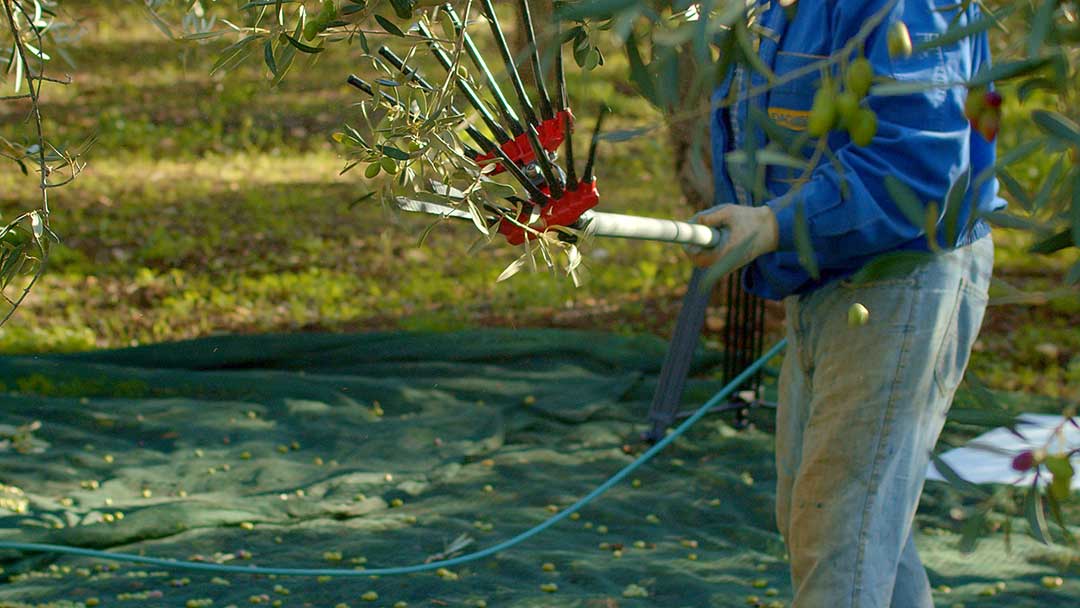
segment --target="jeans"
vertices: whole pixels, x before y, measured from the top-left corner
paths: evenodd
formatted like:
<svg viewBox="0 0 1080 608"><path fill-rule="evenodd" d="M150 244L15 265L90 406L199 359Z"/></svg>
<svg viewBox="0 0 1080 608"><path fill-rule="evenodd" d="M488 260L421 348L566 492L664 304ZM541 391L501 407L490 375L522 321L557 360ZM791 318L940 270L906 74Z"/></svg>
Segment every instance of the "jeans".
<svg viewBox="0 0 1080 608"><path fill-rule="evenodd" d="M794 595L793 608L932 608L930 585L914 544L912 529L930 455L940 433L982 321L993 262L993 245L989 235L970 245L944 253L903 275L856 285L849 281L837 281L811 293L786 298L788 349L781 372L777 426L777 524L788 546ZM870 311L866 325L848 325L848 308L858 301Z"/></svg>

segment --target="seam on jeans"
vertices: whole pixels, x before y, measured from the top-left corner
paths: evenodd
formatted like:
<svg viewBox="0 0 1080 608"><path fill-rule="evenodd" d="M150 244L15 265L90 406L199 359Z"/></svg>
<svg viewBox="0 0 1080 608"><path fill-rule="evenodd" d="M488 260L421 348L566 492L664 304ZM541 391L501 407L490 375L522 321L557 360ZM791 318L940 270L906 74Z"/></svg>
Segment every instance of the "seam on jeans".
<svg viewBox="0 0 1080 608"><path fill-rule="evenodd" d="M808 296L800 296L795 304L797 321L796 332L798 339L798 348L796 352L799 369L805 379L809 377L809 370L812 364L808 356L811 349L807 348L809 337L809 327L804 318L804 315L809 307L809 300Z"/></svg>
<svg viewBox="0 0 1080 608"><path fill-rule="evenodd" d="M956 346L952 343L959 342L959 330L958 326L959 310L962 305L968 281L966 277L961 274L956 291L956 296L952 304L948 322L943 336L937 347L937 351L934 355L933 377L933 384L942 397L947 397L950 391L942 380L944 359L948 352L948 348ZM962 380L963 371L959 374Z"/></svg>
<svg viewBox="0 0 1080 608"><path fill-rule="evenodd" d="M889 434L898 393L897 389L903 372L906 367L913 327L913 318L917 305L916 298L912 298L909 308L909 314L893 380L890 389L880 429L878 433L873 462L857 538L857 552L853 575L852 608L858 608L862 582L862 566L865 556L866 541L868 533L868 522L873 503L872 498L875 494L879 481L880 466L883 455L884 438Z"/></svg>

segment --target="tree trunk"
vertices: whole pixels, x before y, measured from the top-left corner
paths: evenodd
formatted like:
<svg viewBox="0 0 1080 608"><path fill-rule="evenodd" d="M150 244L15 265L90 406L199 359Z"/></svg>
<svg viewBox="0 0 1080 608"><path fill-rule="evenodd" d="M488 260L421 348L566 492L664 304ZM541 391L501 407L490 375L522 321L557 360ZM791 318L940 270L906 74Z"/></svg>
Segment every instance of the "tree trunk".
<svg viewBox="0 0 1080 608"><path fill-rule="evenodd" d="M536 87L531 59L531 54L526 33L524 15L519 3L515 1L515 10L516 20L513 24L513 32L510 38L514 55L519 73L527 89L531 91ZM551 77L553 73L551 62L546 60L549 56L546 52L555 42L551 40L553 19L553 4L549 1L534 2L529 2L529 8L532 19L534 31L541 56L545 61L546 76ZM553 86L548 85L549 94L553 94ZM505 24L508 30L510 24Z"/></svg>
<svg viewBox="0 0 1080 608"><path fill-rule="evenodd" d="M674 106L665 110L668 136L672 151L673 171L687 203L695 210L705 209L714 205L714 184L712 174L712 152L709 127L711 118L710 101L712 91L690 86L685 96L680 98ZM699 69L690 53L684 52L679 55L679 80L683 83L700 82Z"/></svg>
<svg viewBox="0 0 1080 608"><path fill-rule="evenodd" d="M668 138L672 151L672 169L687 203L695 210L702 210L714 205L714 189L711 168L713 160L708 130L708 117L695 114L688 117L676 118L669 115L667 123Z"/></svg>

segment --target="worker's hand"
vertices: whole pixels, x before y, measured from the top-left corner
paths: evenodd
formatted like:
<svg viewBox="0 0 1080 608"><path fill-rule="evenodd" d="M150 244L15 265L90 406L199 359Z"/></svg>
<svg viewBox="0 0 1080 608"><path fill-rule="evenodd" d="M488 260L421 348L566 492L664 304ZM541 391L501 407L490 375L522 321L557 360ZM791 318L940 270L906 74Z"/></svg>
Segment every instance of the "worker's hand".
<svg viewBox="0 0 1080 608"><path fill-rule="evenodd" d="M775 251L778 245L778 226L775 216L770 208L766 206L753 207L731 204L722 204L702 212L695 216L695 222L728 231L726 240L720 247L689 252L694 264L700 267L708 267L729 255L738 256L731 261L731 270L744 266L760 256Z"/></svg>

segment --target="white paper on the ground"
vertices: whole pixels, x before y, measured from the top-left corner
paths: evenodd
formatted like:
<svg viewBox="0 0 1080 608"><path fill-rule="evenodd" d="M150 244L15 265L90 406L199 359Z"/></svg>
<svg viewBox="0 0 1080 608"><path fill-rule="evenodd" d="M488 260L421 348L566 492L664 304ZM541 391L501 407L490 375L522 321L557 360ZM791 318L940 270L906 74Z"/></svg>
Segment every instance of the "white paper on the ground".
<svg viewBox="0 0 1080 608"><path fill-rule="evenodd" d="M1005 428L997 428L980 435L962 447L947 451L939 457L962 478L973 483L995 483L1019 485L1030 484L1034 477L1034 470L1022 473L1013 470L1011 465L1014 457L1022 451L1045 447L1050 454L1080 448L1080 429L1060 416L1036 414L1022 414L1017 421L1016 430L1023 436L1023 440ZM927 480L944 480L932 462L928 467ZM1071 458L1074 469L1080 471L1080 453ZM1071 487L1080 490L1080 474L1073 476ZM1056 437L1052 435L1065 422L1061 434ZM1049 480L1044 468L1042 479ZM1076 423L1080 424L1080 418L1073 418Z"/></svg>

